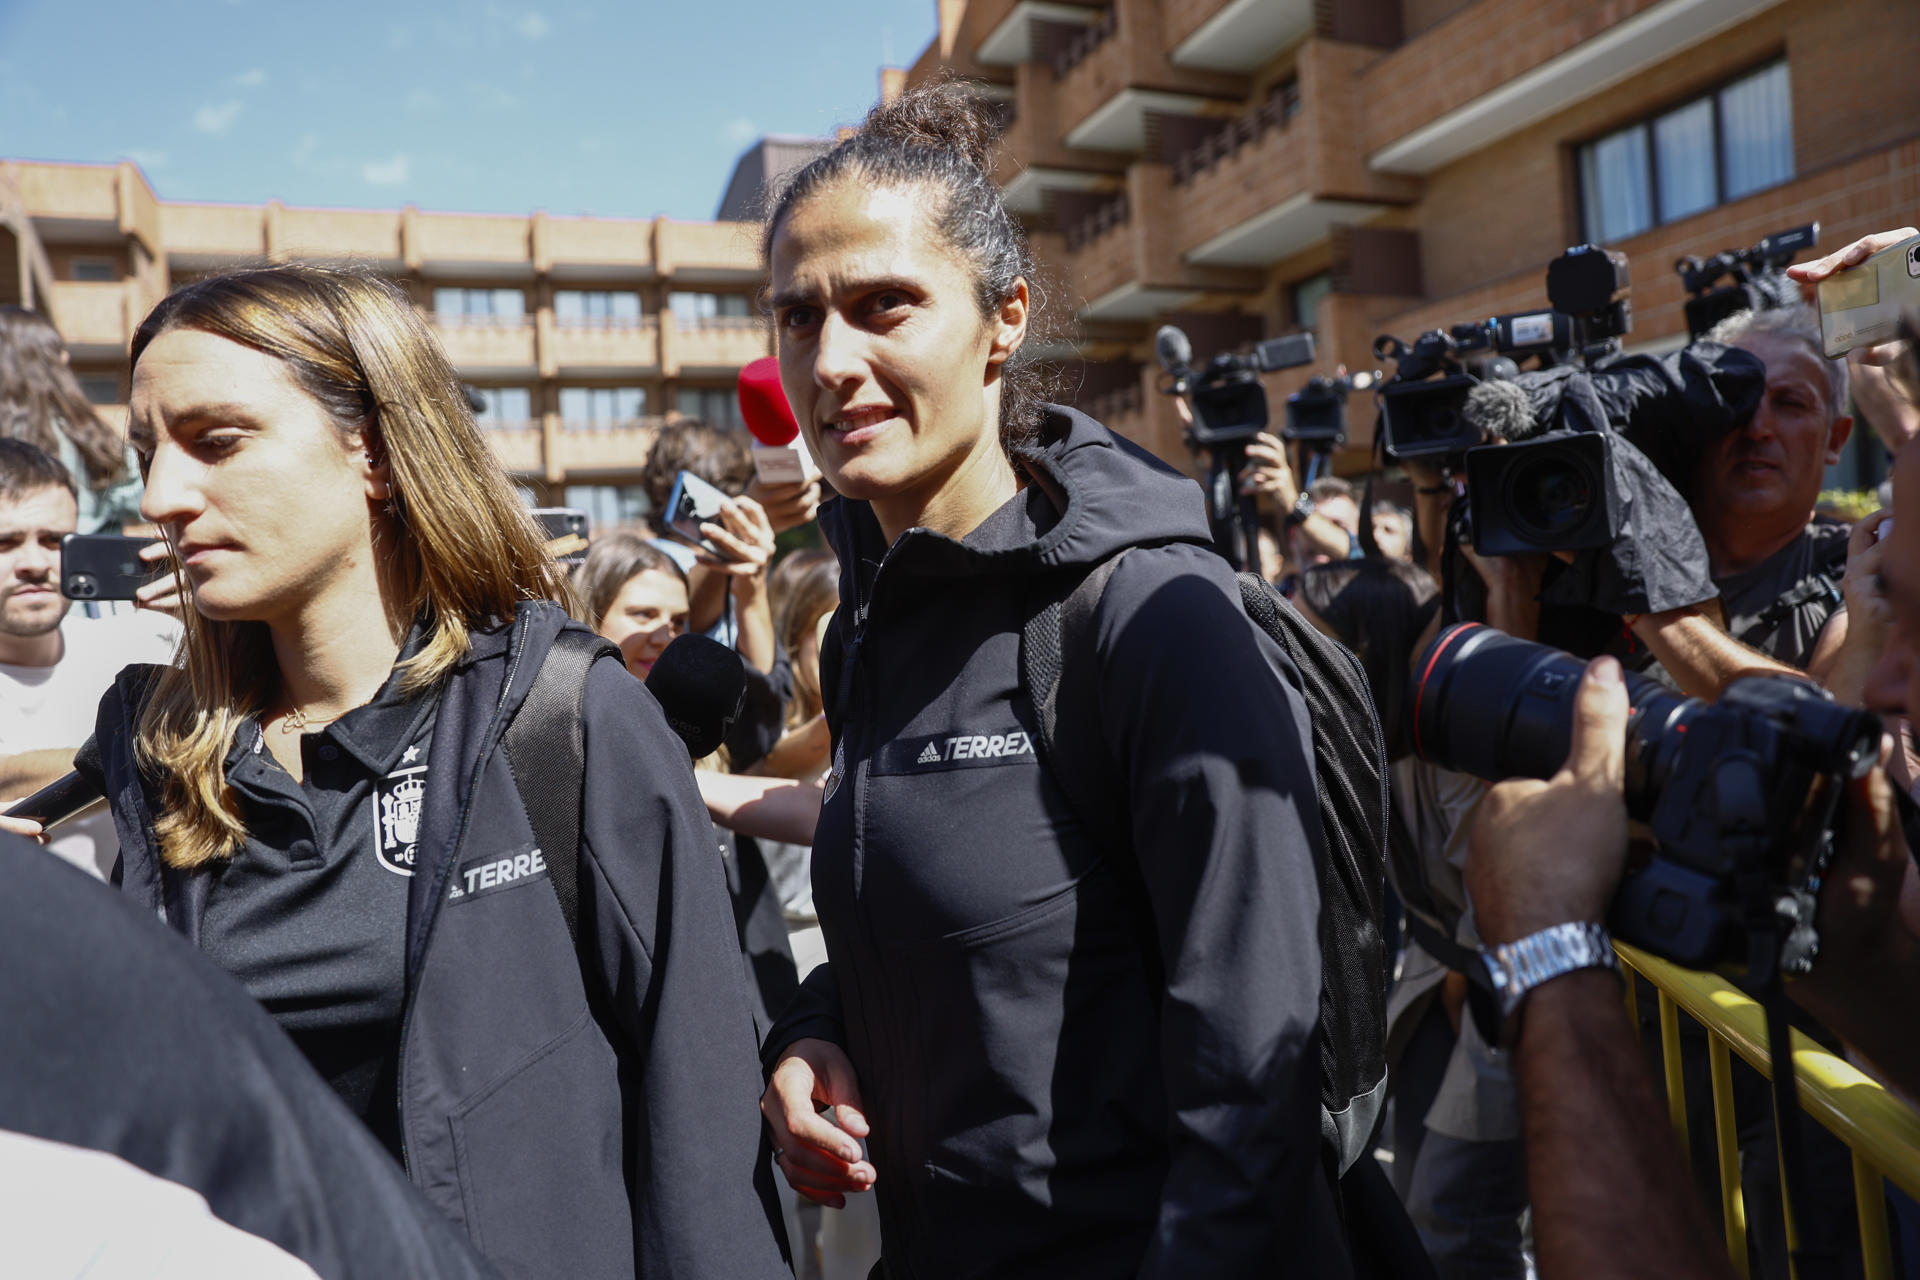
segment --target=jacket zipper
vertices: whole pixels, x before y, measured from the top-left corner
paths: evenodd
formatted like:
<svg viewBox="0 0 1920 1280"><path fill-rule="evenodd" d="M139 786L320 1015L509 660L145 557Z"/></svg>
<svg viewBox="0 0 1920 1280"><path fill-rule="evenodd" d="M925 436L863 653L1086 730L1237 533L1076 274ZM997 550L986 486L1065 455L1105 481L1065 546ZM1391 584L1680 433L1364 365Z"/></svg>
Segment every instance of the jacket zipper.
<svg viewBox="0 0 1920 1280"><path fill-rule="evenodd" d="M412 1177L406 1119L405 1092L407 1053L417 985L414 980L424 965L442 900L441 883L436 883L427 899L428 916L421 939L418 962L406 984L396 1064L396 1127L399 1135L401 1165L411 1181ZM482 742L491 741L499 723L526 647L524 613L516 617L509 655L509 663L500 694ZM483 749L476 762L468 790L468 800L461 813L457 834L445 865L449 872L457 863L466 838L481 776L492 753Z"/></svg>

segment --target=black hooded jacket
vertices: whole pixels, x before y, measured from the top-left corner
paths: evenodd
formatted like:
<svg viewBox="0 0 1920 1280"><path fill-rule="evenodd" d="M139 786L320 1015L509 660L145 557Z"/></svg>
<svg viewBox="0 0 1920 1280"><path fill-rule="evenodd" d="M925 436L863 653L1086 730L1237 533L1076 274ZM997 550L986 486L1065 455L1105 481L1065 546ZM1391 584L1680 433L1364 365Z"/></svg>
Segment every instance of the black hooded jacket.
<svg viewBox="0 0 1920 1280"><path fill-rule="evenodd" d="M821 662L836 755L814 845L813 886L829 953L768 1040L767 1060L807 1035L839 1042L853 1061L870 1121L887 1277L1340 1276L1347 1271L1320 1153L1317 1034L1319 874L1309 834L1318 822L1307 717L1291 664L1244 616L1230 569L1212 549L1198 486L1080 414L1052 408L1024 490L961 542L918 528L888 546L868 505L840 498L821 517L842 565L841 600ZM1090 841L1036 755L1019 686L1018 644L1030 591L1050 571L1078 575L1128 545L1095 619L1095 667L1066 675L1096 681L1101 724L1060 724L1058 749L1108 751L1127 788L1135 867Z"/></svg>
<svg viewBox="0 0 1920 1280"><path fill-rule="evenodd" d="M571 624L555 606L523 604L512 626L477 634L440 694L407 913L398 1110L407 1174L507 1277L771 1279L789 1274L774 1232L779 1221L760 1124L752 1022L718 846L681 744L649 693L615 662L594 663L585 694L585 767L579 886L580 951L576 951L544 869L478 894L458 890L465 872L535 852L534 836L499 741L559 631ZM163 866L153 833L154 791L135 763L131 733L150 668L129 668L103 699L95 738L121 844L123 890L197 943L209 877Z"/></svg>

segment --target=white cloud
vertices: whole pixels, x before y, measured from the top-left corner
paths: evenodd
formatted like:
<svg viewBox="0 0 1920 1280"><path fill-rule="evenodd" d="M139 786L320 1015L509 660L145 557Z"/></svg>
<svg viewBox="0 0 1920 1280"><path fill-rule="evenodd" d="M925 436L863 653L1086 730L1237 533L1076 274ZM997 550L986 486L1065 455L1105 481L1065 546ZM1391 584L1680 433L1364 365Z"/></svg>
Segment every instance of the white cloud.
<svg viewBox="0 0 1920 1280"><path fill-rule="evenodd" d="M753 141L759 136L758 125L750 118L742 116L731 119L723 128L722 135L724 140L733 145L744 145Z"/></svg>
<svg viewBox="0 0 1920 1280"><path fill-rule="evenodd" d="M194 117L194 127L202 132L215 135L225 134L232 128L242 109L242 103L236 99L217 105L208 105L201 107Z"/></svg>
<svg viewBox="0 0 1920 1280"><path fill-rule="evenodd" d="M233 77L232 82L236 87L249 88L257 88L267 83L268 77L267 72L261 68L253 68Z"/></svg>
<svg viewBox="0 0 1920 1280"><path fill-rule="evenodd" d="M406 153L397 153L384 161L370 161L362 166L361 173L362 179L373 186L399 186L408 181L410 161Z"/></svg>
<svg viewBox="0 0 1920 1280"><path fill-rule="evenodd" d="M164 169L168 163L168 152L160 149L142 148L144 149L130 149L126 154L128 159L132 160L144 170L153 171Z"/></svg>
<svg viewBox="0 0 1920 1280"><path fill-rule="evenodd" d="M540 40L549 33L550 25L545 15L536 10L529 12L518 20L517 28L522 36L529 40Z"/></svg>

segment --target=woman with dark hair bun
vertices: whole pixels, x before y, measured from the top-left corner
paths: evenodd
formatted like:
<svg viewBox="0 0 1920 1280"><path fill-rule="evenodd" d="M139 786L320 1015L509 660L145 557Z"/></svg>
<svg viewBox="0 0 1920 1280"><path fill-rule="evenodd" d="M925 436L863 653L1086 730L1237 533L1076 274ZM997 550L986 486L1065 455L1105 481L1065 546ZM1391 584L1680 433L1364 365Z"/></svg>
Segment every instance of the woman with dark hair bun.
<svg viewBox="0 0 1920 1280"><path fill-rule="evenodd" d="M798 1191L830 1205L872 1188L880 1201L884 1277L1349 1275L1320 1137L1318 812L1299 673L1245 617L1231 570L1215 552L1196 484L1079 413L1044 401L1031 362L1039 299L1028 245L986 173L993 128L976 97L952 84L916 90L873 111L862 130L800 170L775 200L764 239L783 388L834 491L820 519L841 566L840 605L821 649L822 694L834 748L814 844L813 890L828 953L766 1043L770 1082L762 1101L783 1173ZM1021 636L1029 620L1106 563L1112 567L1078 651L1065 653L1052 751L1040 760L1036 717L1021 690ZM1078 813L1057 778L1083 764L1117 780L1103 813Z"/></svg>

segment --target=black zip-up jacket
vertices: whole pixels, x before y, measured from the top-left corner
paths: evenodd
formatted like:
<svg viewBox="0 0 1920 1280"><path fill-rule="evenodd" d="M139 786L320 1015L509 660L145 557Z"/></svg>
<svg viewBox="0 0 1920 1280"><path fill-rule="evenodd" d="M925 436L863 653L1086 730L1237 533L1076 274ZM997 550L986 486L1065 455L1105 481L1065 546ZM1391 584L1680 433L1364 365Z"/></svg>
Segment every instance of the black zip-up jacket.
<svg viewBox="0 0 1920 1280"><path fill-rule="evenodd" d="M1320 1146L1317 1037L1319 871L1310 834L1318 820L1306 711L1290 661L1245 618L1229 566L1212 550L1198 486L1078 413L1050 409L1045 446L1026 464L1033 483L962 542L915 528L889 548L868 505L840 498L821 517L842 564L841 599L822 662L836 761L814 843L813 886L829 953L768 1039L766 1060L808 1035L843 1044L855 1066L872 1129L886 1277L1344 1276L1348 1269ZM1127 788L1135 868L1093 845L1037 757L1019 688L1018 642L1035 574L1088 568L1128 545L1095 620L1095 671L1066 674L1096 681L1100 724L1059 724L1059 750L1107 750Z"/></svg>
<svg viewBox="0 0 1920 1280"><path fill-rule="evenodd" d="M408 906L398 1108L406 1169L413 1182L509 1277L758 1279L789 1275L775 1232L779 1221L757 1106L760 1085L744 974L717 844L682 746L645 688L615 662L595 662L586 689L584 807L580 853L580 951L576 953L547 874L531 857L536 843L499 740L566 619L555 606L523 604L512 626L477 634L440 695ZM163 867L152 830L154 792L135 766L130 726L148 668L129 668L103 700L96 735L122 846L122 888L196 942L209 877Z"/></svg>

